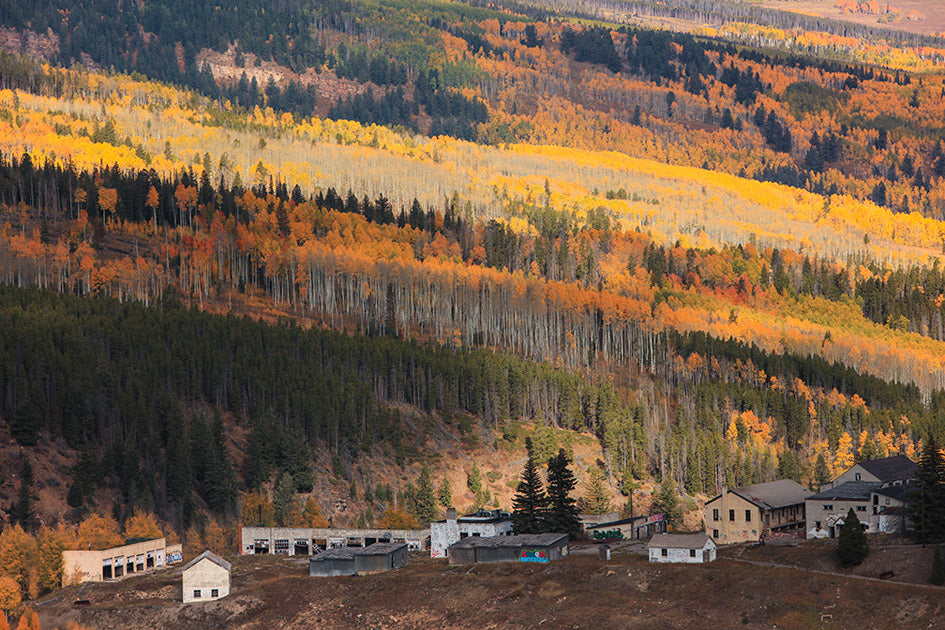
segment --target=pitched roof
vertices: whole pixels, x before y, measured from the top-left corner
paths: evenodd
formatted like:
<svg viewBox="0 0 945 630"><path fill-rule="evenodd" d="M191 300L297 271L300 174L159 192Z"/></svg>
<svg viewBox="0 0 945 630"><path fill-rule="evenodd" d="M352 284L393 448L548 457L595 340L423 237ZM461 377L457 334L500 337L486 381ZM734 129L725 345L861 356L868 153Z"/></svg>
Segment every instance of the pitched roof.
<svg viewBox="0 0 945 630"><path fill-rule="evenodd" d="M918 465L905 456L900 455L890 457L859 462L860 466L883 482L893 481L911 478Z"/></svg>
<svg viewBox="0 0 945 630"><path fill-rule="evenodd" d="M354 560L356 550L351 548L332 548L310 557L310 562L324 562L334 560Z"/></svg>
<svg viewBox="0 0 945 630"><path fill-rule="evenodd" d="M656 514L654 515L644 515L622 519L604 523L600 523L588 528L591 529L599 529L633 523L637 521L646 520L659 515L661 518L652 522L657 522L663 520L663 514Z"/></svg>
<svg viewBox="0 0 945 630"><path fill-rule="evenodd" d="M907 495L911 491L916 487L910 483L905 483L876 489L872 492L904 502L906 501Z"/></svg>
<svg viewBox="0 0 945 630"><path fill-rule="evenodd" d="M665 548L684 549L703 548L710 539L705 533L693 534L671 534L661 533L653 536L648 544L648 548Z"/></svg>
<svg viewBox="0 0 945 630"><path fill-rule="evenodd" d="M468 548L472 547L511 548L552 546L561 542L567 543L569 539L568 534L560 533L547 533L543 534L524 534L508 536L478 537L468 537L450 546L450 548Z"/></svg>
<svg viewBox="0 0 945 630"><path fill-rule="evenodd" d="M216 554L209 550L206 550L184 566L182 570L185 571L196 565L202 560L207 559L228 571L231 571L231 563L225 560Z"/></svg>
<svg viewBox="0 0 945 630"><path fill-rule="evenodd" d="M733 492L764 509L774 509L803 503L813 493L793 480L787 479L782 479L769 482L736 488Z"/></svg>
<svg viewBox="0 0 945 630"><path fill-rule="evenodd" d="M807 498L814 500L868 500L872 491L879 489L881 484L879 482L849 481L832 488L827 489Z"/></svg>

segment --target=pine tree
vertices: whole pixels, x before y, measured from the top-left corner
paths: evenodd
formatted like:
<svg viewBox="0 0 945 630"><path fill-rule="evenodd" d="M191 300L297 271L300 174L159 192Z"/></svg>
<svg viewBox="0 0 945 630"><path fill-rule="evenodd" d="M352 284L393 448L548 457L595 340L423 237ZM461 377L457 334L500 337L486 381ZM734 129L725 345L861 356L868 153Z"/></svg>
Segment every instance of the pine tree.
<svg viewBox="0 0 945 630"><path fill-rule="evenodd" d="M853 509L851 507L840 528L838 538L838 553L841 565L845 567L857 566L862 563L868 553L868 542L864 531Z"/></svg>
<svg viewBox="0 0 945 630"><path fill-rule="evenodd" d="M543 522L547 509L548 500L542 483L534 457L531 439L526 437L526 447L528 455L522 475L513 502L512 520L514 532L520 534L542 533L543 529Z"/></svg>
<svg viewBox="0 0 945 630"><path fill-rule="evenodd" d="M558 454L550 459L548 463L548 495L549 507L545 524L543 529L550 532L567 533L573 537L579 534L581 525L575 500L570 495L576 485L576 480L572 472L568 467L569 459L564 449L560 449Z"/></svg>
<svg viewBox="0 0 945 630"><path fill-rule="evenodd" d="M923 544L945 540L945 461L934 438L930 436L926 441L915 474L915 488L908 499L907 506L907 519L912 525L916 539Z"/></svg>
<svg viewBox="0 0 945 630"><path fill-rule="evenodd" d="M448 507L452 504L452 495L451 486L447 477L444 474L437 492L437 498L441 506Z"/></svg>
<svg viewBox="0 0 945 630"><path fill-rule="evenodd" d="M32 505L33 497L31 492L31 488L33 484L34 476L32 467L28 458L24 454L23 459L23 463L20 470L20 484L17 498L11 506L9 510L9 515L12 522L19 523L25 530L30 531L35 528L35 517Z"/></svg>
<svg viewBox="0 0 945 630"><path fill-rule="evenodd" d="M419 476L415 497L416 515L421 524L425 526L435 519L437 515L436 498L429 468L425 463Z"/></svg>
<svg viewBox="0 0 945 630"><path fill-rule="evenodd" d="M587 514L598 515L605 514L611 510L611 502L609 494L605 485L605 474L596 466L590 470L590 478L587 487L586 493L582 499L582 510Z"/></svg>
<svg viewBox="0 0 945 630"><path fill-rule="evenodd" d="M683 512L679 502L677 491L672 479L668 475L664 477L659 490L653 499L652 510L653 514L662 513L668 528L674 528L682 523L683 519Z"/></svg>
<svg viewBox="0 0 945 630"><path fill-rule="evenodd" d="M277 482L273 500L276 521L279 526L284 526L295 498L296 493L294 481L290 473L284 473Z"/></svg>
<svg viewBox="0 0 945 630"><path fill-rule="evenodd" d="M830 474L823 453L819 453L816 461L813 480L815 485L815 489L819 490L820 486L826 483L830 480Z"/></svg>
<svg viewBox="0 0 945 630"><path fill-rule="evenodd" d="M943 561L940 548L935 548L933 554L929 583L933 585L940 586L945 585L945 564Z"/></svg>

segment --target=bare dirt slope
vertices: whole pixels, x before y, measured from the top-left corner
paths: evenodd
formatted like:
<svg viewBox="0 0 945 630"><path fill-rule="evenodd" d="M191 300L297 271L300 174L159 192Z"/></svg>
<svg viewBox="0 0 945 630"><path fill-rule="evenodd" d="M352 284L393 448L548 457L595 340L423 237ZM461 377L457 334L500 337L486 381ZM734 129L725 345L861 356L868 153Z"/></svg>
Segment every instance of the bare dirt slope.
<svg viewBox="0 0 945 630"><path fill-rule="evenodd" d="M945 628L945 590L811 573L792 569L755 566L724 558L705 566L651 565L640 555L620 554L605 564L594 554L577 554L549 565L502 564L455 567L414 554L408 568L386 574L347 578L309 578L304 561L246 556L235 560L232 596L212 604L180 605L179 569L118 583L88 585L81 596L91 601L90 608L70 609L78 589L72 588L37 604L45 627L62 626L71 618L96 628L454 628L616 628L773 628Z"/></svg>

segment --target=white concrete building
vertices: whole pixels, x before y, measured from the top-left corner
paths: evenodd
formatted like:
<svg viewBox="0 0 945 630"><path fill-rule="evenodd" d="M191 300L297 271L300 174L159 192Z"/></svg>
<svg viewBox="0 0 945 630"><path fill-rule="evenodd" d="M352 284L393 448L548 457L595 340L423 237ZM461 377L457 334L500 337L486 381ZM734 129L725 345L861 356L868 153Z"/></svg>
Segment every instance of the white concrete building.
<svg viewBox="0 0 945 630"><path fill-rule="evenodd" d="M371 529L339 528L300 528L253 526L240 526L240 555L262 554L299 555L314 555L328 549L352 547L366 547L379 542L405 542L411 550L424 550L431 530Z"/></svg>
<svg viewBox="0 0 945 630"><path fill-rule="evenodd" d="M510 514L499 510L494 511L480 510L475 513L457 518L456 508L449 508L447 512L447 519L439 521L432 522L430 526L431 548L431 558L447 558L447 547L468 537L483 537L508 536L512 535L512 524Z"/></svg>
<svg viewBox="0 0 945 630"><path fill-rule="evenodd" d="M648 544L649 562L670 563L705 563L714 561L716 557L717 546L710 536L704 533L696 534L664 534L654 535Z"/></svg>
<svg viewBox="0 0 945 630"><path fill-rule="evenodd" d="M183 603L214 601L230 594L231 580L231 564L212 552L207 550L183 567L182 577Z"/></svg>
<svg viewBox="0 0 945 630"><path fill-rule="evenodd" d="M139 573L160 569L167 565L181 562L181 544L167 545L164 537L154 539L130 541L125 545L102 550L63 550L62 555L63 569L62 582L63 586L92 581L105 581L121 579Z"/></svg>

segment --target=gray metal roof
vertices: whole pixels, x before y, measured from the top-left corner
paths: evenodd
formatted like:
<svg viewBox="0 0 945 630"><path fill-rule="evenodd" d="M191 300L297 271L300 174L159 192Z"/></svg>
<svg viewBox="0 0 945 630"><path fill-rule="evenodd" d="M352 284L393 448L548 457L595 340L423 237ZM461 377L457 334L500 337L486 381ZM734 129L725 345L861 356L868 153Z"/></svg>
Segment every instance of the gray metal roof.
<svg viewBox="0 0 945 630"><path fill-rule="evenodd" d="M407 547L407 543L382 542L378 542L363 548L353 550L354 555L382 555L394 552Z"/></svg>
<svg viewBox="0 0 945 630"><path fill-rule="evenodd" d="M787 479L783 479L737 488L732 491L763 508L779 508L802 503L813 494L807 489L793 480Z"/></svg>
<svg viewBox="0 0 945 630"><path fill-rule="evenodd" d="M905 456L900 455L890 457L859 462L860 466L883 482L902 480L911 478L918 465Z"/></svg>
<svg viewBox="0 0 945 630"><path fill-rule="evenodd" d="M525 534L506 536L480 537L468 537L450 546L460 548L483 547L496 548L511 548L552 546L563 542L567 543L569 539L568 534L558 533L547 533L543 534Z"/></svg>
<svg viewBox="0 0 945 630"><path fill-rule="evenodd" d="M849 481L832 488L830 488L808 498L812 500L860 500L864 501L868 500L872 491L879 489L881 484L877 482Z"/></svg>
<svg viewBox="0 0 945 630"><path fill-rule="evenodd" d="M310 557L310 562L321 562L335 560L353 560L355 556L355 549L347 548L332 548L324 551L314 556Z"/></svg>
<svg viewBox="0 0 945 630"><path fill-rule="evenodd" d="M230 572L232 564L211 551L206 550L184 566L182 570L185 571L191 568L204 559L208 559Z"/></svg>
<svg viewBox="0 0 945 630"><path fill-rule="evenodd" d="M885 496L901 501L905 502L907 498L908 493L915 489L915 485L908 483L902 484L875 489L872 491L880 495Z"/></svg>
<svg viewBox="0 0 945 630"><path fill-rule="evenodd" d="M704 547L707 542L711 540L705 533L693 534L671 534L661 533L653 536L648 544L648 548L699 549Z"/></svg>

